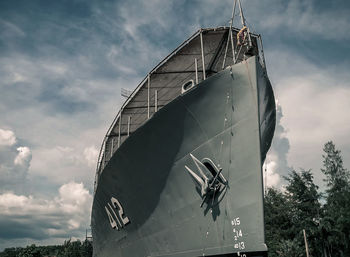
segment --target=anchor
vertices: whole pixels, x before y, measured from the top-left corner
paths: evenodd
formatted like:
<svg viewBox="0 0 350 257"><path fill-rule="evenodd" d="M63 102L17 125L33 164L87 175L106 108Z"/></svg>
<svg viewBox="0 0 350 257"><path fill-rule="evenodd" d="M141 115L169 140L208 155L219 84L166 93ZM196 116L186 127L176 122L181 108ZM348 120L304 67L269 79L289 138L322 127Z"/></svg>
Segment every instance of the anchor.
<svg viewBox="0 0 350 257"><path fill-rule="evenodd" d="M202 200L200 207L202 207L205 201L211 196L212 198L212 206L214 203L215 196L222 188L227 186L227 181L222 174L222 168L218 168L209 158L204 158L202 162L197 159L194 155L190 154L190 156L195 164L198 170L199 174L198 174L192 170L187 166L184 166L196 183L196 185L200 187L200 193Z"/></svg>

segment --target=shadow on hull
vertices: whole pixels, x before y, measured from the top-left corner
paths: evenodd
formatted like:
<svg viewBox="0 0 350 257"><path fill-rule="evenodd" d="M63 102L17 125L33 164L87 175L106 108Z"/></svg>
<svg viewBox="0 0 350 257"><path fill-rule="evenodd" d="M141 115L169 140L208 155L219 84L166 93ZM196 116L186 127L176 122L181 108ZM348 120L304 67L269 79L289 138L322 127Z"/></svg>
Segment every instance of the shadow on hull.
<svg viewBox="0 0 350 257"><path fill-rule="evenodd" d="M127 139L114 154L100 176L93 203L92 218L92 227L94 250L94 256L108 256L129 257L152 256L184 257L191 256L239 256L262 256L267 250L264 236L262 164L271 143L275 125L275 104L272 88L265 72L255 56L247 60L208 78L171 102L156 113ZM208 158L220 168L222 176L228 181L226 187L215 196L204 200L193 178L186 170L185 166L202 176L190 154L201 160ZM117 199L120 208L115 203L112 198ZM127 218L129 220L125 225L121 222ZM117 225L113 230L113 220Z"/></svg>

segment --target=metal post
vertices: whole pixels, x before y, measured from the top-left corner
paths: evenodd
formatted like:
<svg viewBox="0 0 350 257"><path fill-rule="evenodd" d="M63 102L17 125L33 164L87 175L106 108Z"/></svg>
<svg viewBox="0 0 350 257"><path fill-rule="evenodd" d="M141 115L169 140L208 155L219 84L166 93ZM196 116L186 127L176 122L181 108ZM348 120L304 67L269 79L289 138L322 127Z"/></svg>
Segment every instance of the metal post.
<svg viewBox="0 0 350 257"><path fill-rule="evenodd" d="M114 148L113 150L114 146L114 139L112 136L111 143L111 150L110 157L114 156L113 155L113 152Z"/></svg>
<svg viewBox="0 0 350 257"><path fill-rule="evenodd" d="M230 30L231 44L232 50L233 62L235 63L236 62L235 53L235 49L233 39L232 28L232 26Z"/></svg>
<svg viewBox="0 0 350 257"><path fill-rule="evenodd" d="M119 121L119 126L118 141L118 149L120 147L121 139L121 120L122 116L120 112Z"/></svg>
<svg viewBox="0 0 350 257"><path fill-rule="evenodd" d="M150 74L148 74L148 113L147 116L149 120L150 117Z"/></svg>
<svg viewBox="0 0 350 257"><path fill-rule="evenodd" d="M264 182L264 186L265 196L267 193L267 163L265 163L265 171Z"/></svg>
<svg viewBox="0 0 350 257"><path fill-rule="evenodd" d="M308 243L307 242L305 229L303 229L304 241L305 242L306 256L309 257Z"/></svg>
<svg viewBox="0 0 350 257"><path fill-rule="evenodd" d="M198 83L198 67L197 58L195 58L195 79L197 85Z"/></svg>
<svg viewBox="0 0 350 257"><path fill-rule="evenodd" d="M236 5L237 0L235 0L234 3L233 9L232 12L232 16L230 24L230 34L231 42L232 52L233 60L234 64L236 62L235 57L235 49L233 40L232 29L234 17Z"/></svg>
<svg viewBox="0 0 350 257"><path fill-rule="evenodd" d="M203 76L203 80L207 79L206 78L206 72L205 68L206 70L205 64L204 53L203 38L202 33L202 29L200 30L200 34L201 50L202 64Z"/></svg>
<svg viewBox="0 0 350 257"><path fill-rule="evenodd" d="M223 60L222 69L226 68L225 67L226 58L227 54L228 47L230 39L230 31L228 37L225 51Z"/></svg>
<svg viewBox="0 0 350 257"><path fill-rule="evenodd" d="M131 120L131 116L128 116L128 125L127 132L127 136L129 136L130 132L130 126Z"/></svg>
<svg viewBox="0 0 350 257"><path fill-rule="evenodd" d="M233 57L233 61L235 64L235 51L233 39L232 30L233 22L235 13L236 5L237 0L234 0L233 8L232 10L232 14L230 22L229 34L228 37L225 52L223 62L222 69L226 68L225 67L227 53L230 40L231 40L232 53Z"/></svg>
<svg viewBox="0 0 350 257"><path fill-rule="evenodd" d="M155 90L155 112L157 112L158 106L157 92L157 90Z"/></svg>

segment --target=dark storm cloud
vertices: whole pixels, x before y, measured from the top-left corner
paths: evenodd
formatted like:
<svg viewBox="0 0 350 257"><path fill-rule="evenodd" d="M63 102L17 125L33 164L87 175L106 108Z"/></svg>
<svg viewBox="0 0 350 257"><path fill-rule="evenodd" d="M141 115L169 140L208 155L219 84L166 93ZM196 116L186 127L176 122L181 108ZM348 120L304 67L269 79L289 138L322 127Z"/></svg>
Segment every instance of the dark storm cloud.
<svg viewBox="0 0 350 257"><path fill-rule="evenodd" d="M66 221L71 216L59 214L37 215L13 215L9 216L3 215L0 216L0 239L8 240L13 239L30 238L38 240L41 240L52 237L61 238L67 237L67 232L61 228L69 227ZM79 236L81 235L79 230L74 230L74 229L70 231L70 236ZM50 233L50 231L55 231L55 233Z"/></svg>
<svg viewBox="0 0 350 257"><path fill-rule="evenodd" d="M30 216L18 218L17 219L12 216L8 216L0 215L0 239L9 239L24 238L43 239L49 236L44 229L47 225L42 221L37 221L33 222L33 217ZM30 224L27 220L31 220Z"/></svg>
<svg viewBox="0 0 350 257"><path fill-rule="evenodd" d="M66 45L67 49L71 46L75 38L79 38L80 30L78 24L89 18L91 14L89 6L83 1L1 1L0 6L0 15L2 21L17 27L23 34L20 40L15 40L10 42L6 42L7 37L1 37L1 41L3 46L2 52L7 52L12 50L19 51L26 54L34 56L44 52L47 46L52 46L60 49L62 45Z"/></svg>

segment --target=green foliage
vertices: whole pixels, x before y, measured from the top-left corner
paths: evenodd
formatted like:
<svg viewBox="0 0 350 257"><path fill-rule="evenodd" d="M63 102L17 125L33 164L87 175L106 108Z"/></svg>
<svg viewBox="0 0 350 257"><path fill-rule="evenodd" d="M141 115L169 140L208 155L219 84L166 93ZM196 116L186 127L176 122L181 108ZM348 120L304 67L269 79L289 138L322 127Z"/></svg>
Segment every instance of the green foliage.
<svg viewBox="0 0 350 257"><path fill-rule="evenodd" d="M265 213L266 235L266 239L269 249L269 256L273 257L278 256L304 256L305 252L302 230L306 229L310 243L310 252L315 254L311 256L319 256L317 251L318 247L316 238L318 233L318 225L320 218L320 202L319 204L320 195L317 190L319 188L314 184L312 174L310 170L302 170L299 172L293 171L285 178L288 183L286 187L286 191L283 193L275 189L268 189L265 199Z"/></svg>
<svg viewBox="0 0 350 257"><path fill-rule="evenodd" d="M268 245L269 249L269 257L275 257L279 256L280 243L283 238L291 238L289 228L293 225L289 216L289 208L286 196L279 191L273 188L269 188L265 197L265 221L266 241Z"/></svg>
<svg viewBox="0 0 350 257"><path fill-rule="evenodd" d="M35 244L30 245L32 246L27 246L27 247L22 249L19 254L18 257L42 257L41 253L40 252L39 248L36 247Z"/></svg>
<svg viewBox="0 0 350 257"><path fill-rule="evenodd" d="M277 251L278 256L283 257L304 257L305 253L305 251L301 245L297 242L299 241L295 239L293 240L281 240L278 246L279 249Z"/></svg>
<svg viewBox="0 0 350 257"><path fill-rule="evenodd" d="M324 145L323 151L326 153L323 155L323 164L324 168L320 170L326 175L325 183L326 182L328 187L327 191L328 197L332 197L337 194L341 192L348 191L349 189L349 172L343 166L343 161L341 155L341 151L336 149L334 144L331 140Z"/></svg>
<svg viewBox="0 0 350 257"><path fill-rule="evenodd" d="M321 230L322 240L328 253L333 256L350 256L350 176L349 171L343 167L343 162L341 152L335 148L334 142L330 141L324 145L323 166L322 172L326 175L325 181L327 185L326 196L326 203L323 209L323 219L321 223Z"/></svg>
<svg viewBox="0 0 350 257"><path fill-rule="evenodd" d="M295 238L300 245L304 245L302 230L306 229L309 243L309 251L312 256L320 256L318 241L319 228L321 205L319 201L322 195L318 191L318 186L314 184L311 170L301 170L301 172L292 171L290 175L286 179L288 183L285 194L291 207L290 210L290 217L292 220L293 225L290 229Z"/></svg>
<svg viewBox="0 0 350 257"><path fill-rule="evenodd" d="M37 246L33 245L22 248L7 248L2 252L0 253L0 257L44 257L48 256L67 257L92 257L92 242L86 239L84 242L78 241L80 240L71 242L71 240L66 240L63 245L49 246Z"/></svg>
<svg viewBox="0 0 350 257"><path fill-rule="evenodd" d="M318 191L318 187L314 184L311 170L292 171L286 179L287 183L284 192L274 189L268 189L265 198L265 216L266 240L269 250L269 257L286 256L305 256L305 251L304 240L302 230L305 229L307 236L310 256L317 257L321 256L328 257L341 257L350 256L350 174L348 170L343 167L343 162L340 151L336 149L332 141L326 143L324 147L323 166L321 170L326 176L325 182L327 186L326 195L321 204L320 200L322 196Z"/></svg>

